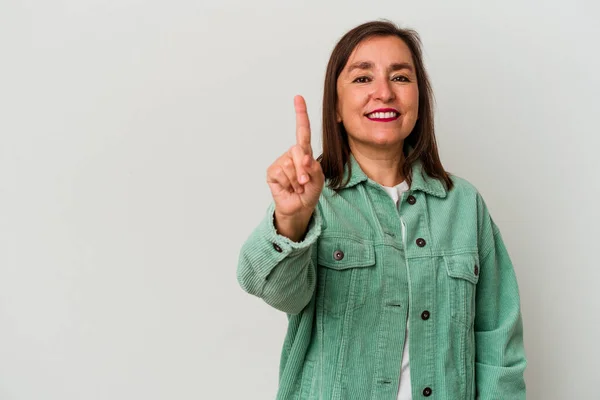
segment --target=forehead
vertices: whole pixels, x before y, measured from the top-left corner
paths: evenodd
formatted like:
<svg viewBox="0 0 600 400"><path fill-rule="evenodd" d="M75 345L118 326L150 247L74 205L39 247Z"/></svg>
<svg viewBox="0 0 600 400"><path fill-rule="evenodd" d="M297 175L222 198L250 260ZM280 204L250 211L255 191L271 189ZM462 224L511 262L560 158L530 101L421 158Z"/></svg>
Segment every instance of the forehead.
<svg viewBox="0 0 600 400"><path fill-rule="evenodd" d="M349 66L356 62L360 62L365 61L370 62L376 65L379 64L388 65L394 63L408 63L413 66L412 58L412 54L409 48L403 40L396 36L387 36L381 37L377 36L368 38L360 42L353 50L344 68L345 71Z"/></svg>

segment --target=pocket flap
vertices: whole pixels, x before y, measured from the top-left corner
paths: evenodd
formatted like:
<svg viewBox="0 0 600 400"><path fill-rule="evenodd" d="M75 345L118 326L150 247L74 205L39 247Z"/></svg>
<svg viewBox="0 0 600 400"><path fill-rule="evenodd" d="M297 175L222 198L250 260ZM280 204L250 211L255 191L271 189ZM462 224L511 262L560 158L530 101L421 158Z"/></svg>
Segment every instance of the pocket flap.
<svg viewBox="0 0 600 400"><path fill-rule="evenodd" d="M329 268L340 270L350 268L371 266L375 264L375 256L374 245L369 242L347 237L333 237L329 236L319 238L318 245L318 263Z"/></svg>
<svg viewBox="0 0 600 400"><path fill-rule="evenodd" d="M477 254L471 253L463 253L465 254L450 255L444 256L447 272L450 277L464 279L469 281L474 284L477 284L479 277L479 263Z"/></svg>

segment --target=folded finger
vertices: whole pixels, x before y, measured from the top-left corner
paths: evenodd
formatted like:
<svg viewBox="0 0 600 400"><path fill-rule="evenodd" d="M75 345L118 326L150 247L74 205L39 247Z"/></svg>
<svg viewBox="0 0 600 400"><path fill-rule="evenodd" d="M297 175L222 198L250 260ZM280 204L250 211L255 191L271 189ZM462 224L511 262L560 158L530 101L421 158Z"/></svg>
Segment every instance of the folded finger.
<svg viewBox="0 0 600 400"><path fill-rule="evenodd" d="M297 172L295 166L294 161L292 157L288 156L282 162L282 168L290 183L293 188L297 193L303 193L303 188L301 184L299 184L297 177Z"/></svg>
<svg viewBox="0 0 600 400"><path fill-rule="evenodd" d="M286 173L280 165L275 165L269 169L267 176L267 182L275 186L278 190L293 191L293 188L288 178Z"/></svg>

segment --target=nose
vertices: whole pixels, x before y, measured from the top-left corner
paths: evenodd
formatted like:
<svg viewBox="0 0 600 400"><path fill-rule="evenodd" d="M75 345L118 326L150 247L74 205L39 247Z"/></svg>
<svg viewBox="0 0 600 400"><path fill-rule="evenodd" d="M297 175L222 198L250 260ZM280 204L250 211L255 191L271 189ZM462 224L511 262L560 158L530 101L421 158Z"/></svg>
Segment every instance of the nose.
<svg viewBox="0 0 600 400"><path fill-rule="evenodd" d="M374 89L372 95L374 99L379 100L383 102L387 102L391 101L395 99L395 94L392 89L391 84L393 83L386 79L380 79L375 82Z"/></svg>

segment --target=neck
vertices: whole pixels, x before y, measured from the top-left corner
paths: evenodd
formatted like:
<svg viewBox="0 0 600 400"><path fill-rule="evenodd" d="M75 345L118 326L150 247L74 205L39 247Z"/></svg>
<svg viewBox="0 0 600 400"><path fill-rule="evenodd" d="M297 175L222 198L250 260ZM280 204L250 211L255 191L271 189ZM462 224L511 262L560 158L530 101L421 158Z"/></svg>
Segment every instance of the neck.
<svg viewBox="0 0 600 400"><path fill-rule="evenodd" d="M402 170L405 158L402 149L403 142L399 148L386 151L371 151L357 148L351 145L350 149L354 157L367 177L383 186L393 187L405 180Z"/></svg>

